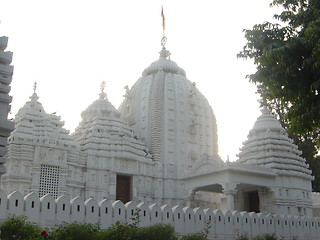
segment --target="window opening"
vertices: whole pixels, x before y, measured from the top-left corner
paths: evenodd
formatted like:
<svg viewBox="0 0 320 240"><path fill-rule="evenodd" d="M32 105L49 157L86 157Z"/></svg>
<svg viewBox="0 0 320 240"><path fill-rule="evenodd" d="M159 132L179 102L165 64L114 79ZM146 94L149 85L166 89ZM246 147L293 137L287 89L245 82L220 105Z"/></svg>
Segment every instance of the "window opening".
<svg viewBox="0 0 320 240"><path fill-rule="evenodd" d="M41 197L48 193L55 198L59 197L58 196L59 179L60 171L60 167L58 166L54 166L41 164L40 176L40 180L39 195Z"/></svg>

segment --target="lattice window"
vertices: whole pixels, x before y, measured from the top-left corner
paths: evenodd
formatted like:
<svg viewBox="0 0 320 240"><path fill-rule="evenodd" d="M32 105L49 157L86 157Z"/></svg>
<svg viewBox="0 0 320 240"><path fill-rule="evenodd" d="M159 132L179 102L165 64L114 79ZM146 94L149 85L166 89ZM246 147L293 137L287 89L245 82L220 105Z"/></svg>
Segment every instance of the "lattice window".
<svg viewBox="0 0 320 240"><path fill-rule="evenodd" d="M40 180L39 195L41 197L48 193L50 193L54 198L58 198L59 180L60 166L54 166L41 164Z"/></svg>

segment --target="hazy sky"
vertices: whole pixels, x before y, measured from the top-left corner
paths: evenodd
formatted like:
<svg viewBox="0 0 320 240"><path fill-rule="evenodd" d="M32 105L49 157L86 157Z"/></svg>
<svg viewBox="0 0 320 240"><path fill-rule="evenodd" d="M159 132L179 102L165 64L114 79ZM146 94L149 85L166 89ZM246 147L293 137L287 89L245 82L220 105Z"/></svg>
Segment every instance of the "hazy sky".
<svg viewBox="0 0 320 240"><path fill-rule="evenodd" d="M245 43L244 35L242 30L271 19L276 10L268 7L271 0L233 0L225 1L203 0L162 0L121 0L113 1L103 0L99 1L63 0L48 1L40 0L0 0L0 36L4 35L9 37L8 51L14 52L13 59L14 71L11 94L13 97L11 118L15 115L32 94L34 81L38 83L37 93L47 113L56 112L65 123L65 128L72 132L81 120L80 113L98 98L100 83L104 80L107 84L106 90L109 101L117 108L123 99L125 85L132 86L145 68L158 59L161 48L160 41L162 36L161 17L161 4L163 4L166 21L167 48L171 53L171 59L186 71L188 80L196 83L199 90L205 95L212 107L217 119L220 155L224 161L230 154L230 160L235 160L239 149L260 113L257 94L255 96L256 87L245 79L246 74L254 73L255 67L252 62L236 58L236 54L241 50Z"/></svg>

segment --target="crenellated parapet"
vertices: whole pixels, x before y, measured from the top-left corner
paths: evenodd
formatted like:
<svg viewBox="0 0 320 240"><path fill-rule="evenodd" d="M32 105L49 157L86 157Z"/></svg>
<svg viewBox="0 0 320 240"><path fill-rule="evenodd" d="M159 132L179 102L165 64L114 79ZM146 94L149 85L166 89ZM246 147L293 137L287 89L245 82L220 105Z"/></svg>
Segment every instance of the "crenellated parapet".
<svg viewBox="0 0 320 240"><path fill-rule="evenodd" d="M208 239L234 239L240 235L246 235L250 238L265 234L275 234L278 238L302 240L309 239L319 239L320 233L320 218L311 218L287 215L247 212L242 212L216 209L214 210L206 209L164 205L129 202L124 204L120 201L112 201L105 199L99 202L92 198L85 200L81 195L71 199L63 195L56 199L48 194L40 198L33 193L24 196L20 193L16 191L7 195L0 189L0 220L5 219L9 214L22 215L27 216L29 220L43 226L48 227L65 222L69 223L74 221L92 223L92 224L99 223L102 228L107 228L119 221L130 224L134 223L134 218L138 213L139 217L138 226L142 227L160 223L173 225L177 233L182 234L198 233L208 228Z"/></svg>

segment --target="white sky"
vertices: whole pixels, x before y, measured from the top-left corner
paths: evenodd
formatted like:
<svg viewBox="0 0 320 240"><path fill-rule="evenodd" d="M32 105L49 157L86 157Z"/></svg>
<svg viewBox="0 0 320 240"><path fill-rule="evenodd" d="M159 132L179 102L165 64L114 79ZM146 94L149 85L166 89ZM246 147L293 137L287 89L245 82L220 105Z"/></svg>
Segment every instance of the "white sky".
<svg viewBox="0 0 320 240"><path fill-rule="evenodd" d="M158 58L161 48L160 41L162 36L161 17L161 4L163 4L166 21L167 48L171 53L171 59L186 71L188 80L196 83L199 90L205 95L212 107L217 119L220 155L224 161L230 155L230 160L234 160L256 119L260 115L258 97L255 93L256 87L245 79L245 75L256 72L253 62L235 58L245 43L244 34L242 30L271 19L276 10L268 7L271 0L232 0L226 1L204 0L134 0L101 1L95 0L57 0L53 1L35 0L0 0L0 36L9 36L8 50L14 53L13 61L14 71L11 94L13 97L11 118L15 115L32 94L33 84L36 80L38 84L37 92L47 113L57 112L65 123L65 127L72 132L81 120L80 113L98 97L100 84L104 79L107 84L106 91L110 102L116 107L122 103L125 85L132 86L141 75L142 71Z"/></svg>

